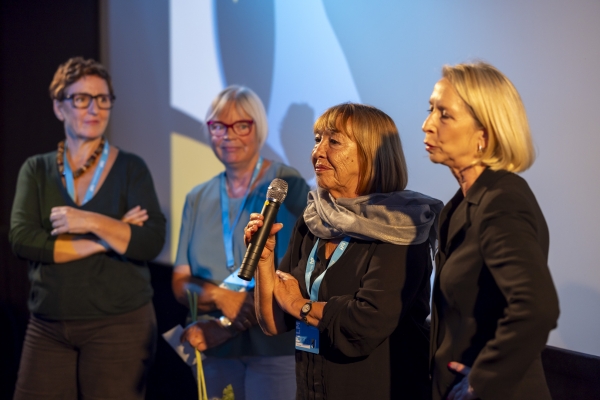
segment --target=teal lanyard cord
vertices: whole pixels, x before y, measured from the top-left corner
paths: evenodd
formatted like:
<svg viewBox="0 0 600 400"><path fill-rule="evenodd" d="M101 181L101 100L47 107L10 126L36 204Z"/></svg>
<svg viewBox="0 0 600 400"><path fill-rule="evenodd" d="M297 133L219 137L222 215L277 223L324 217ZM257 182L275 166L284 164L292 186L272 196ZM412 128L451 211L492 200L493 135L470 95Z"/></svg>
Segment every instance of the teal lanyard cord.
<svg viewBox="0 0 600 400"><path fill-rule="evenodd" d="M80 205L83 205L89 201L93 196L99 180L106 165L110 149L108 140L105 140L105 142L101 157L97 166L93 177L87 189L83 200ZM67 190L71 198L75 203L75 189L73 173L67 159L67 151L66 147L63 156L64 174Z"/></svg>
<svg viewBox="0 0 600 400"><path fill-rule="evenodd" d="M232 224L230 224L229 211L229 198L227 191L225 172L221 173L220 188L220 201L222 218L223 238L227 262L226 268L232 273L235 269L235 263L233 249L233 234L246 204L251 188L254 184L262 167L263 162L263 158L259 157L258 161L255 167L252 177L238 211Z"/></svg>
<svg viewBox="0 0 600 400"><path fill-rule="evenodd" d="M348 236L343 238L336 248L325 270L316 278L311 287L310 280L315 267L316 254L320 238L317 240L309 256L305 273L305 281L307 290L310 294L310 300L314 301L318 301L318 295L321 284L327 270L338 261L348 246L350 239Z"/></svg>

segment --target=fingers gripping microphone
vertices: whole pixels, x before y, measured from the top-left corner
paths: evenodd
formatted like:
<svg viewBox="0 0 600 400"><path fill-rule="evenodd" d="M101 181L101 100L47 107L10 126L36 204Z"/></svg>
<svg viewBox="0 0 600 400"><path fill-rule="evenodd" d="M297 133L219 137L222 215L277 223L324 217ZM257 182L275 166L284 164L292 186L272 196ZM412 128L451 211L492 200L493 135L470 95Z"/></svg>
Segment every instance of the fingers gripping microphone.
<svg viewBox="0 0 600 400"><path fill-rule="evenodd" d="M263 224L252 237L241 265L240 271L238 277L249 282L253 278L254 273L274 222L278 211L287 194L288 186L287 182L281 179L277 178L273 180L268 188L266 200L263 209L261 213L264 217Z"/></svg>

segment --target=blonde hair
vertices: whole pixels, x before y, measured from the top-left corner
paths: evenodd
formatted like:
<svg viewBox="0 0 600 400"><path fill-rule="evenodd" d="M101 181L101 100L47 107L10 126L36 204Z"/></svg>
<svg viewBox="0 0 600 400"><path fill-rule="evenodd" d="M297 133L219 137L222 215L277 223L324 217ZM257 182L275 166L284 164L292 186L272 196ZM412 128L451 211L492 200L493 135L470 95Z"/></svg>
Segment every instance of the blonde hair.
<svg viewBox="0 0 600 400"><path fill-rule="evenodd" d="M454 88L465 103L478 123L488 133L488 144L480 155L482 164L489 166L493 171L502 169L514 172L522 172L529 168L535 160L535 153L525 109L518 91L507 77L492 65L481 61L473 63L466 63L453 66L444 66L442 70L442 76L450 81Z"/></svg>
<svg viewBox="0 0 600 400"><path fill-rule="evenodd" d="M209 121L229 106L232 105L248 114L253 119L259 144L260 149L266 140L268 132L268 126L267 117L263 103L257 95L250 89L246 87L237 85L231 85L219 93L212 102L207 112L205 122Z"/></svg>
<svg viewBox="0 0 600 400"><path fill-rule="evenodd" d="M343 133L357 144L359 165L359 181L357 187L357 195L363 195L373 193L385 193L403 190L407 186L408 179L406 163L398 131L394 122L388 115L376 108L366 105L351 103L344 103L330 108L318 118L314 125L314 133L321 133L326 131Z"/></svg>

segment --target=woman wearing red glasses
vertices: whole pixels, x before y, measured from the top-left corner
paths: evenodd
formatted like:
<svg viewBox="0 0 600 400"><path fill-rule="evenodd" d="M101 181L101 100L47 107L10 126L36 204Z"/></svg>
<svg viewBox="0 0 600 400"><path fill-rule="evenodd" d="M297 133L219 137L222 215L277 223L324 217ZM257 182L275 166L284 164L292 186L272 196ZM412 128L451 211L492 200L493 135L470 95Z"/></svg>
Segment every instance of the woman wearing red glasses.
<svg viewBox="0 0 600 400"><path fill-rule="evenodd" d="M225 171L193 189L186 198L178 249L173 276L173 288L176 298L183 304L188 305L187 291L194 285L201 287L198 310L202 316L200 321L187 329L182 337L208 356L203 364L209 397L220 397L224 387L232 383L236 399L295 399L294 333L279 337L267 337L258 325L255 317L253 282L248 283L237 278L237 271L245 254L244 228L251 212L262 209L269 183L275 178L283 178L289 185L288 195L277 215L277 222L284 223L284 229L278 233L281 245L276 250L276 260L283 258L295 222L306 206L308 185L296 170L280 163L263 159L259 154L267 136L267 119L263 104L257 95L247 87L231 86L221 92L213 101L206 118L211 145L217 158L224 164Z"/></svg>

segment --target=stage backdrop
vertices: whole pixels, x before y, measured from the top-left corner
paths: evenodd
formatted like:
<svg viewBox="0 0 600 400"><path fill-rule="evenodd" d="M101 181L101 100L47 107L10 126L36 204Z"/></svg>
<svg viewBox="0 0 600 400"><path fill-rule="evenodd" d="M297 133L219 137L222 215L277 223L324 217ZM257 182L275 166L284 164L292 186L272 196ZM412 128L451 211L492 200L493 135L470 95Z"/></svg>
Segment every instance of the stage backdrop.
<svg viewBox="0 0 600 400"><path fill-rule="evenodd" d="M531 185L546 216L551 232L550 266L561 300L561 315L558 328L551 334L549 344L600 356L600 314L600 270L596 254L600 216L596 204L600 196L600 157L595 156L600 146L599 101L600 85L600 3L596 0L540 0L489 2L470 0L439 1L251 0L109 0L102 2L102 57L112 73L117 97L109 132L111 143L143 156L151 169L164 213L169 218L170 238L159 260L167 264L173 261L185 193L222 170L209 147L202 123L210 100L228 84L244 84L254 89L265 102L271 131L263 152L266 157L284 161L297 168L308 181L314 181L309 159L312 142L312 123L328 106L347 101L369 103L387 112L399 126L409 168L409 188L447 201L459 187L445 167L431 164L424 149L421 125L427 114L428 98L444 64L480 59L490 62L507 74L521 93L528 112L538 156L536 164L523 175Z"/></svg>

